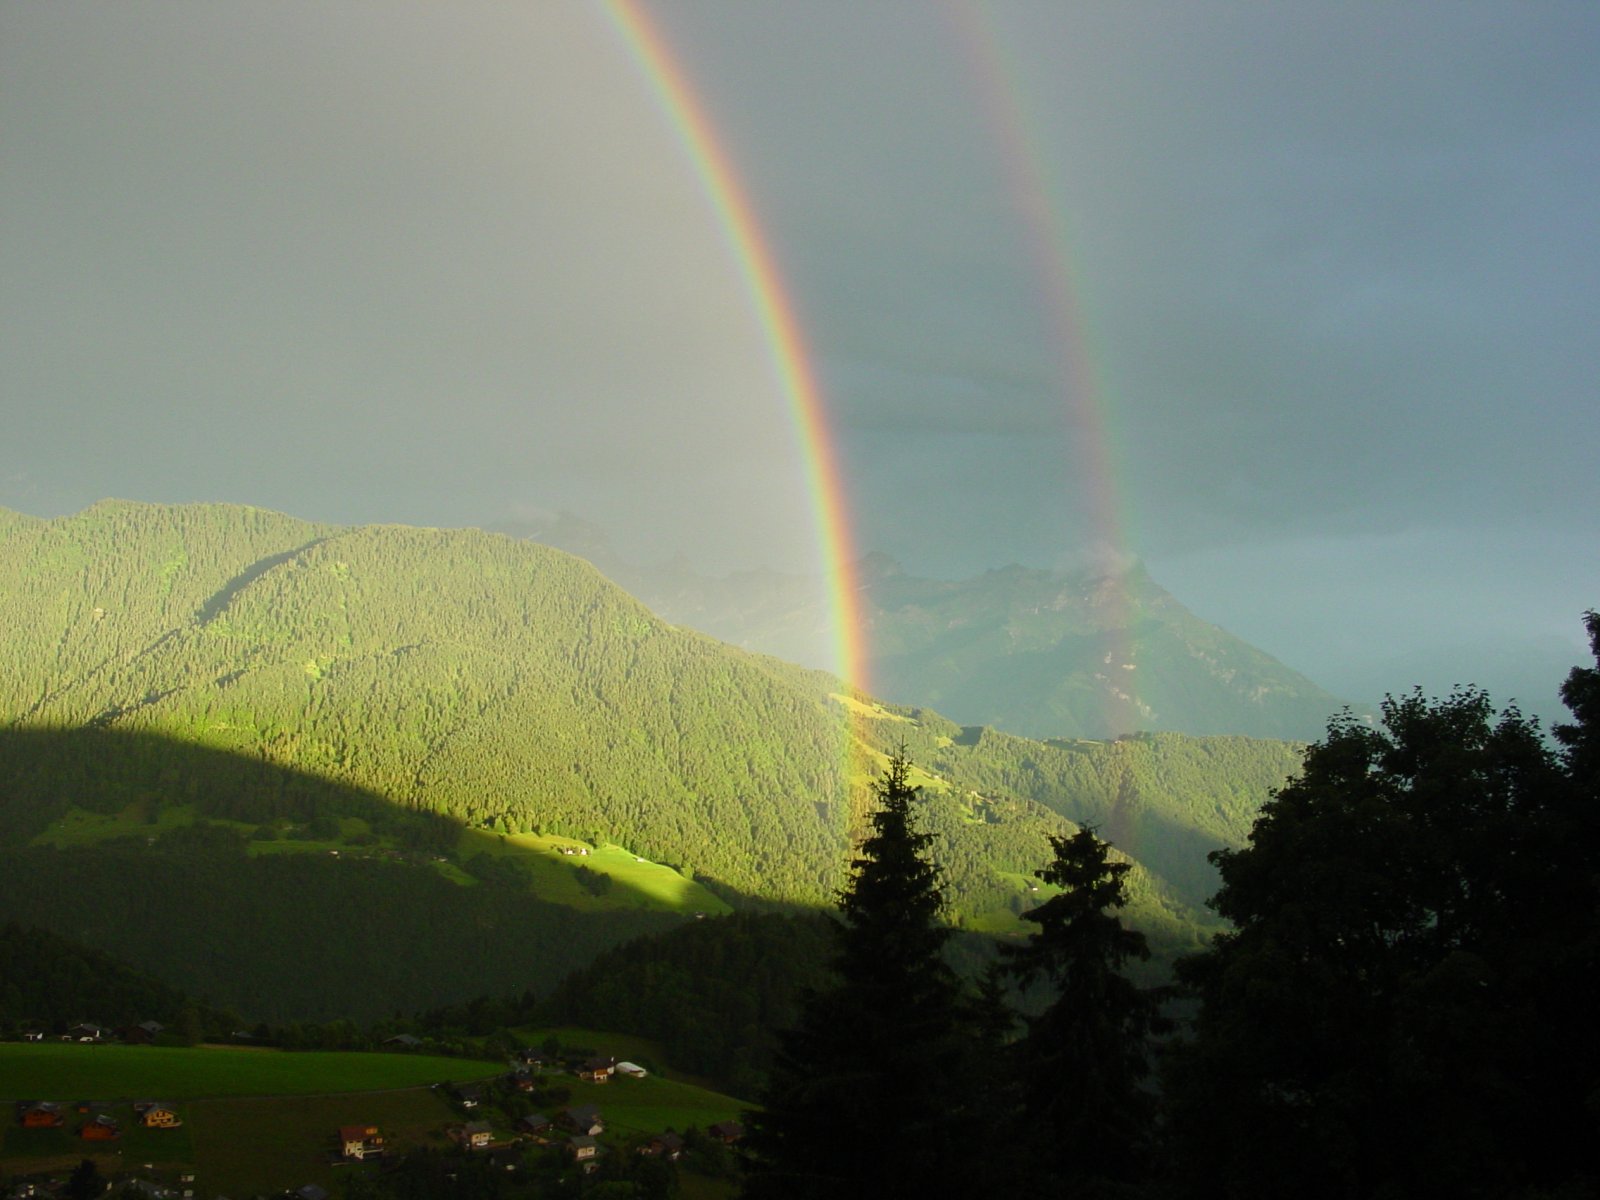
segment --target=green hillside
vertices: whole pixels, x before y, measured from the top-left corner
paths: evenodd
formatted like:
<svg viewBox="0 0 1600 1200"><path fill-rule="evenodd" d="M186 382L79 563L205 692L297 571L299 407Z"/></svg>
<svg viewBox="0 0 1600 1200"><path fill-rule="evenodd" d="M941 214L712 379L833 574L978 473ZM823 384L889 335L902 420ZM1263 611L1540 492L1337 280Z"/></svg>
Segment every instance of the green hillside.
<svg viewBox="0 0 1600 1200"><path fill-rule="evenodd" d="M608 944L733 904L828 905L840 885L874 761L902 743L918 766L954 921L971 929L1007 932L1038 898L1033 879L1052 836L1087 820L1136 857L1131 916L1169 953L1193 947L1213 924L1200 907L1212 883L1204 852L1238 842L1256 805L1298 762L1289 743L1163 735L1104 743L1043 743L956 725L927 710L887 708L846 694L837 680L667 625L585 562L547 547L473 530L319 526L250 508L102 503L72 517L0 521L0 602L14 619L0 658L0 912L98 945L208 1001L279 1019L433 1005L488 991L542 989Z"/></svg>
<svg viewBox="0 0 1600 1200"><path fill-rule="evenodd" d="M734 889L809 901L831 892L847 845L841 726L819 678L667 626L584 562L560 552L481 532L375 527L339 530L234 506L167 507L105 502L76 516L14 528L0 544L0 605L15 618L0 661L0 716L22 729L97 727L162 734L376 792L394 805L449 813L467 823L621 844L652 860L692 866ZM256 793L202 799L214 812L253 821L303 816L291 800Z"/></svg>

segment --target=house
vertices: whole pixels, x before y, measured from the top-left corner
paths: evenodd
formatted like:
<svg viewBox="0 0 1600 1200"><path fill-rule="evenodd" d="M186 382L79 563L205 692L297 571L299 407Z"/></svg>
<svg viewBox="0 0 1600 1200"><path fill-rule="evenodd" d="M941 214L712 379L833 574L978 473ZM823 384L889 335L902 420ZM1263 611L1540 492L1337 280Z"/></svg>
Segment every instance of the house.
<svg viewBox="0 0 1600 1200"><path fill-rule="evenodd" d="M39 1101L21 1108L21 1123L24 1128L54 1128L62 1126L65 1120L65 1115L60 1105L54 1102Z"/></svg>
<svg viewBox="0 0 1600 1200"><path fill-rule="evenodd" d="M116 1120L102 1113L85 1122L78 1130L78 1136L85 1141L110 1141L120 1138L120 1129Z"/></svg>
<svg viewBox="0 0 1600 1200"><path fill-rule="evenodd" d="M409 1034L398 1034L384 1040L383 1045L402 1050L415 1050L422 1045L421 1039Z"/></svg>
<svg viewBox="0 0 1600 1200"><path fill-rule="evenodd" d="M44 1032L39 1030L28 1030L23 1033L23 1040L29 1042L42 1042L45 1036Z"/></svg>
<svg viewBox="0 0 1600 1200"><path fill-rule="evenodd" d="M574 1162L579 1164L585 1173L593 1172L597 1167L598 1145L592 1136L575 1135L568 1139L567 1150Z"/></svg>
<svg viewBox="0 0 1600 1200"><path fill-rule="evenodd" d="M19 1104L22 1116L22 1129L27 1130L55 1130L65 1124L68 1116L55 1101L35 1101L30 1104Z"/></svg>
<svg viewBox="0 0 1600 1200"><path fill-rule="evenodd" d="M83 1022L70 1027L66 1032L65 1039L81 1042L97 1042L103 1040L111 1035L111 1031L106 1028L90 1022Z"/></svg>
<svg viewBox="0 0 1600 1200"><path fill-rule="evenodd" d="M743 1126L739 1121L729 1120L710 1125L707 1132L712 1137L728 1145L732 1144L743 1138L745 1130Z"/></svg>
<svg viewBox="0 0 1600 1200"><path fill-rule="evenodd" d="M458 1139L463 1148L476 1150L487 1148L490 1144L493 1135L491 1126L486 1122L471 1122L461 1127L458 1135Z"/></svg>
<svg viewBox="0 0 1600 1200"><path fill-rule="evenodd" d="M550 1132L553 1124L549 1118L540 1113L530 1113L518 1119L516 1126L518 1132L540 1138Z"/></svg>
<svg viewBox="0 0 1600 1200"><path fill-rule="evenodd" d="M681 1156L684 1146L683 1138L670 1130L662 1134L655 1135L638 1147L638 1154L650 1157L659 1157L669 1161L677 1161Z"/></svg>
<svg viewBox="0 0 1600 1200"><path fill-rule="evenodd" d="M594 1057L583 1061L575 1071L579 1078L595 1083L605 1083L611 1078L615 1067L615 1060L608 1058Z"/></svg>
<svg viewBox="0 0 1600 1200"><path fill-rule="evenodd" d="M532 1073L525 1069L520 1069L508 1073L504 1078L504 1082L513 1089L519 1092L527 1093L535 1090L535 1079Z"/></svg>
<svg viewBox="0 0 1600 1200"><path fill-rule="evenodd" d="M159 1035L165 1030L165 1026L158 1022L152 1021L147 1021L127 1027L122 1033L122 1040L128 1044L153 1044Z"/></svg>
<svg viewBox="0 0 1600 1200"><path fill-rule="evenodd" d="M158 1102L145 1102L142 1109L136 1104L136 1111L140 1111L143 1125L148 1128L176 1128L184 1124L171 1105Z"/></svg>
<svg viewBox="0 0 1600 1200"><path fill-rule="evenodd" d="M564 1108L557 1114L556 1123L562 1128L579 1135L593 1137L604 1132L604 1122L596 1106L586 1105Z"/></svg>
<svg viewBox="0 0 1600 1200"><path fill-rule="evenodd" d="M341 1126L337 1135L342 1157L347 1160L361 1161L371 1157L382 1155L384 1151L384 1140L376 1125L364 1124Z"/></svg>
<svg viewBox="0 0 1600 1200"><path fill-rule="evenodd" d="M644 1067L628 1061L616 1062L614 1070L618 1074L638 1078L645 1078L648 1073Z"/></svg>
<svg viewBox="0 0 1600 1200"><path fill-rule="evenodd" d="M484 1100L484 1090L481 1085L473 1083L452 1085L452 1091L463 1108L470 1109L475 1108Z"/></svg>

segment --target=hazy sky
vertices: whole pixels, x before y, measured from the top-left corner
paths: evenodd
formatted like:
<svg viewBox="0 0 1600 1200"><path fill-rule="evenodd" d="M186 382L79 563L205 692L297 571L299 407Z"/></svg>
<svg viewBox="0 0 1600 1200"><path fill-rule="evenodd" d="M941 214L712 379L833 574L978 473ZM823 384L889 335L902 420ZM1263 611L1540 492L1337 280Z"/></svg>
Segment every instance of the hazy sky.
<svg viewBox="0 0 1600 1200"><path fill-rule="evenodd" d="M1136 554L1188 606L1352 698L1472 679L1547 711L1561 673L1580 659L1579 612L1600 603L1600 70L1600 7L1590 3L990 3L688 0L650 5L742 175L800 314L833 415L860 549L884 549L919 574L954 577L1011 562L1059 566L1108 549ZM636 558L686 554L705 568L815 568L817 549L796 438L752 307L698 179L627 47L598 7L563 0L517 3L0 3L0 504L48 516L103 498L238 501L337 522L484 524L555 508L582 513Z"/></svg>

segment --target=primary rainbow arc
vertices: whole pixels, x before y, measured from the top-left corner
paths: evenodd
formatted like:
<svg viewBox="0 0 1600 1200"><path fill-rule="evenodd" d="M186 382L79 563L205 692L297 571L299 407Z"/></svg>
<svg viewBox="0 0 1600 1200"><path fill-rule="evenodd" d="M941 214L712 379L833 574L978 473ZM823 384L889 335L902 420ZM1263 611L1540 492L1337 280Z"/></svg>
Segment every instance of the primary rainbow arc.
<svg viewBox="0 0 1600 1200"><path fill-rule="evenodd" d="M812 367L800 322L769 244L735 168L704 108L659 30L636 0L604 0L604 9L640 67L691 162L750 297L801 449L823 572L826 578L836 673L849 685L866 691L867 677L854 545L849 526L846 494L835 446L828 427L826 402Z"/></svg>

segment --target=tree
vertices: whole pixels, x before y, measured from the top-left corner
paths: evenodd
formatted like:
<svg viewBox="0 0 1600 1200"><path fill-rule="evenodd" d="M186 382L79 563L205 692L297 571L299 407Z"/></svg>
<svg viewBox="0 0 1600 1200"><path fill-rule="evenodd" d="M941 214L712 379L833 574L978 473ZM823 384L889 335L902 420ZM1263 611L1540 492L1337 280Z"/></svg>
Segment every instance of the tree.
<svg viewBox="0 0 1600 1200"><path fill-rule="evenodd" d="M747 1114L745 1197L753 1199L826 1197L833 1200L894 1195L977 1195L980 1190L965 1177L971 1153L963 1081L970 1042L961 1035L966 1009L958 980L940 954L951 930L940 923L942 899L937 870L928 858L929 835L913 829L913 808L920 790L910 785L910 763L898 753L874 788L879 804L839 905L843 919L837 927L836 986L807 994L797 1026L785 1034L759 1110Z"/></svg>
<svg viewBox="0 0 1600 1200"><path fill-rule="evenodd" d="M108 1186L93 1160L84 1158L73 1171L67 1183L66 1194L71 1200L90 1200L101 1195Z"/></svg>
<svg viewBox="0 0 1600 1200"><path fill-rule="evenodd" d="M1022 947L1005 946L1006 970L1026 986L1043 977L1054 989L1057 997L1037 1016L1027 1019L1026 1033L1014 1048L1024 1121L1019 1123L1031 1143L1024 1156L1050 1190L1083 1197L1122 1195L1148 1173L1155 1113L1154 1097L1142 1084L1149 1072L1149 1038L1167 1027L1158 1010L1165 990L1139 988L1122 973L1128 961L1150 957L1143 934L1125 927L1114 913L1128 902L1124 878L1132 864L1109 858L1110 845L1086 827L1070 837L1051 837L1054 859L1035 875L1061 891L1021 917L1039 927Z"/></svg>
<svg viewBox="0 0 1600 1200"><path fill-rule="evenodd" d="M1484 692L1464 688L1441 702L1416 694L1384 701L1381 730L1344 713L1306 754L1302 771L1266 803L1244 849L1213 854L1223 885L1211 904L1235 926L1206 953L1180 963L1180 976L1200 1002L1192 1043L1174 1056L1167 1081L1184 1190L1197 1195L1342 1197L1433 1194L1497 1196L1568 1183L1585 1169L1577 1157L1594 1136L1586 1104L1595 1082L1581 946L1592 945L1597 864L1592 814L1534 724L1511 708L1496 717Z"/></svg>

